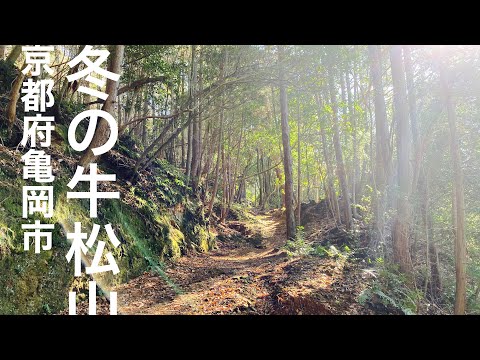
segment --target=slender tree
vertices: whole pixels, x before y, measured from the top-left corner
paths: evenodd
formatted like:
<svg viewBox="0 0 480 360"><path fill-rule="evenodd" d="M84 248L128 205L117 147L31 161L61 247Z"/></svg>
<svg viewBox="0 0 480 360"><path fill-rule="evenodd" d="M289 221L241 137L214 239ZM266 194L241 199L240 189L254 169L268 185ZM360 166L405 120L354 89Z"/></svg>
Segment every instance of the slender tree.
<svg viewBox="0 0 480 360"><path fill-rule="evenodd" d="M358 145L357 132L356 117L354 113L354 102L349 75L347 71L346 76L346 85L347 97L348 113L348 117L352 125L353 130L352 135L352 143L353 161L351 175L352 203L353 205L352 214L354 217L358 217L357 210L357 196L356 192L358 177L359 168L358 153Z"/></svg>
<svg viewBox="0 0 480 360"><path fill-rule="evenodd" d="M298 156L297 171L297 223L300 227L301 223L301 190L302 192L301 183L301 135L300 130L301 125L300 104L298 102L297 121L297 152Z"/></svg>
<svg viewBox="0 0 480 360"><path fill-rule="evenodd" d="M287 96L285 82L284 67L285 55L284 46L280 45L277 46L278 54L279 83L280 97L281 126L282 132L283 154L283 158L285 178L285 191L286 213L287 238L291 239L295 238L296 231L294 211L293 179L291 145L290 144L290 131L288 121L288 113Z"/></svg>
<svg viewBox="0 0 480 360"><path fill-rule="evenodd" d="M220 95L218 103L219 103L219 120L220 126L218 134L217 157L215 168L214 181L211 198L208 206L207 215L210 219L218 189L219 181L219 173L221 157L222 149L223 136L224 122L224 113L225 101L222 90ZM220 81L223 81L225 77L225 69L227 61L228 55L225 47L222 54L222 59L220 63Z"/></svg>
<svg viewBox="0 0 480 360"><path fill-rule="evenodd" d="M6 113L7 111L8 127L11 130L16 120L17 104L20 97L20 92L25 76L23 72L19 71L17 76L14 81L10 93L10 99L7 106ZM25 66L25 62L21 68L23 69Z"/></svg>
<svg viewBox="0 0 480 360"><path fill-rule="evenodd" d="M337 197L333 181L334 177L333 172L333 165L332 167L330 156L327 145L327 137L325 129L326 120L323 124L320 124L320 132L323 155L324 160L326 169L326 186L325 190L328 202L334 218L337 225L342 223L340 215L340 211ZM322 100L320 95L316 94L317 112L319 121L322 117L322 113L321 109L323 108Z"/></svg>
<svg viewBox="0 0 480 360"><path fill-rule="evenodd" d="M390 164L390 150L388 142L387 116L386 109L382 77L382 68L380 48L376 45L369 45L370 75L374 93L375 135L375 157L376 161L375 166L375 190L374 194L375 198L375 224L376 242L382 241L384 236L385 210L386 212L385 199L385 190L389 176Z"/></svg>
<svg viewBox="0 0 480 360"><path fill-rule="evenodd" d="M337 164L337 175L339 179L342 195L343 211L346 228L347 230L351 230L353 225L352 218L352 213L349 194L343 155L340 140L340 134L338 122L338 109L334 82L335 78L333 63L334 60L332 56L329 60L328 69L328 80L330 99L332 110L333 130L335 155Z"/></svg>
<svg viewBox="0 0 480 360"><path fill-rule="evenodd" d="M409 200L410 188L409 150L410 146L409 133L408 110L405 80L405 74L402 56L402 47L398 45L393 45L390 50L392 70L392 75L394 95L394 114L396 126L397 146L397 181L398 185L397 200L397 210L392 237L393 239L393 252L395 261L399 264L401 270L405 272L412 272L412 266L409 249L409 241L410 211Z"/></svg>
<svg viewBox="0 0 480 360"><path fill-rule="evenodd" d="M466 253L465 230L465 215L464 192L462 162L458 137L456 123L456 116L455 107L449 85L449 81L446 66L441 58L439 67L441 88L444 103L447 109L447 115L450 132L450 149L454 175L453 202L452 206L453 212L455 239L455 261L456 281L455 302L454 313L457 315L464 315L466 310Z"/></svg>

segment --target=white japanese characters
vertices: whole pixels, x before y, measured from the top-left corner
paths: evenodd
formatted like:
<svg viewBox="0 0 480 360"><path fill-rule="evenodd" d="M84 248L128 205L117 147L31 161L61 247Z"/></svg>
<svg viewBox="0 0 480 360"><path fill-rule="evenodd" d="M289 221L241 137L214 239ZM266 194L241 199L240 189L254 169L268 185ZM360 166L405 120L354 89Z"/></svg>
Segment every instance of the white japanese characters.
<svg viewBox="0 0 480 360"><path fill-rule="evenodd" d="M54 178L53 173L52 175L51 159L50 155L47 155L44 150L40 150L30 149L26 154L22 156L22 160L25 164L23 171L23 179L34 179L37 183L53 182Z"/></svg>
<svg viewBox="0 0 480 360"><path fill-rule="evenodd" d="M118 136L118 125L116 119L110 114L102 110L86 110L75 117L70 124L68 131L68 140L73 149L80 152L86 150L92 141L95 134L95 130L97 125L98 119L102 118L106 120L110 128L110 134L106 143L99 147L92 149L93 154L97 156L101 155L109 151L116 143ZM89 118L89 125L84 139L81 143L77 142L75 135L78 126L82 120L87 118Z"/></svg>
<svg viewBox="0 0 480 360"><path fill-rule="evenodd" d="M52 172L51 157L42 150L38 150L37 147L48 148L51 144L51 132L56 128L51 124L55 121L53 116L41 116L46 110L54 105L54 98L52 94L52 90L54 83L52 79L44 79L48 75L52 75L53 71L50 67L50 53L55 50L53 46L41 46L37 45L21 47L25 54L26 67L22 70L23 74L32 76L23 82L21 91L24 95L21 99L24 105L25 113L36 116L24 116L24 131L21 145L26 148L29 143L31 148L22 156L23 168L23 179L30 183L34 182L40 184L53 182L55 177ZM22 204L22 216L27 220L31 215L40 214L45 219L52 218L54 211L54 201L53 186L39 185L24 185L23 189ZM54 224L44 224L38 219L33 223L21 224L24 230L24 251L29 251L31 242L33 241L35 254L52 249L52 231L55 227Z"/></svg>
<svg viewBox="0 0 480 360"><path fill-rule="evenodd" d="M72 82L84 78L87 82L92 83L97 86L102 87L106 84L105 80L93 76L92 73L111 80L115 81L119 80L120 75L113 73L101 68L101 66L107 59L110 54L108 50L94 50L91 45L86 45L80 54L69 62L68 65L72 68L82 62L85 64L85 68L78 72L67 76L67 81ZM80 86L77 91L105 100L108 98L108 94L85 86ZM96 57L96 61L92 62L89 57Z"/></svg>
<svg viewBox="0 0 480 360"><path fill-rule="evenodd" d="M43 224L37 219L34 224L22 224L22 229L31 230L34 231L30 231L24 232L24 251L28 251L30 248L30 238L34 238L35 249L35 253L40 254L41 239L45 237L46 245L41 246L43 250L51 250L52 246L52 233L49 231L41 231L46 229L50 230L54 229L54 224Z"/></svg>
<svg viewBox="0 0 480 360"><path fill-rule="evenodd" d="M54 105L54 98L52 94L52 90L54 83L54 81L50 79L46 80L33 81L30 77L26 82L23 82L22 94L26 94L21 99L24 104L25 112L35 111L36 112L40 111L45 112L47 107L49 108Z"/></svg>
<svg viewBox="0 0 480 360"><path fill-rule="evenodd" d="M39 114L34 117L24 117L24 129L23 138L20 144L25 147L30 139L30 146L34 149L37 145L37 139L42 140L39 144L40 147L49 147L51 144L51 134L55 127L50 123L54 122L54 117L46 117Z"/></svg>
<svg viewBox="0 0 480 360"><path fill-rule="evenodd" d="M23 218L28 218L28 216L38 212L42 213L45 218L51 218L53 215L53 186L23 186Z"/></svg>
<svg viewBox="0 0 480 360"><path fill-rule="evenodd" d="M90 174L83 174L84 170L83 166L77 166L75 174L71 181L67 185L70 189L74 189L80 181L87 181L91 184L88 192L67 192L67 198L84 198L90 200L90 217L95 218L98 216L97 211L97 200L101 198L119 199L120 195L119 192L98 192L98 181L116 181L116 174L97 174L97 163L90 163Z"/></svg>
<svg viewBox="0 0 480 360"><path fill-rule="evenodd" d="M87 254L88 249L92 248L95 243L100 230L100 225L94 223L92 231L89 236L81 231L81 223L76 221L74 233L68 233L67 238L72 240L72 245L66 256L68 262L71 262L72 258L74 259L75 272L75 276L81 276L81 254ZM91 265L86 267L86 273L89 274L111 271L115 274L119 273L119 269L111 252L107 252L105 256L108 261L108 265L100 265L105 246L105 241L98 241L93 261L92 261ZM119 246L120 243L113 231L111 224L107 224L105 228L108 238L115 248ZM85 244L83 241L87 239L88 236L88 240Z"/></svg>
<svg viewBox="0 0 480 360"><path fill-rule="evenodd" d="M44 46L37 45L33 46L23 46L21 51L25 52L25 63L28 65L21 72L26 75L27 73L31 71L31 76L38 76L42 75L42 70L43 70L50 75L53 75L53 70L49 67L50 61L50 52L54 51L54 46Z"/></svg>
<svg viewBox="0 0 480 360"><path fill-rule="evenodd" d="M21 71L28 78L23 82L21 91L25 114L24 121L24 130L21 145L28 150L22 157L23 167L23 179L27 182L23 188L22 211L23 218L31 220L35 216L34 222L21 224L24 231L24 250L29 252L32 245L36 254L52 249L52 233L55 228L54 224L44 222L54 216L54 183L55 177L50 156L45 149L51 146L52 133L55 129L53 116L46 114L54 105L55 100L52 92L54 85L54 80L48 77L55 73L50 66L51 52L55 51L54 46L23 46L26 67ZM72 244L66 255L67 263L73 262L75 277L82 276L82 262L85 263L85 273L91 275L108 272L116 276L120 271L112 252L107 249L107 242L97 238L103 225L93 224L90 235L82 231L82 224L75 221L73 233L67 233L67 238ZM120 75L111 72L102 67L110 54L108 50L96 49L87 44L79 55L68 63L69 67L74 67L79 71L66 77L69 82L75 81L80 85L76 90L105 101L109 95L104 91L107 80L118 82ZM110 129L109 136L105 143L91 149L94 155L99 156L111 150L118 139L118 125L116 119L109 112L98 109L90 109L78 114L72 121L68 130L68 140L74 151L83 152L89 148L94 138L98 121L106 121ZM89 163L90 172L84 173L84 167L77 166L75 173L68 186L72 190L81 182L87 182L89 191L68 191L66 199L88 199L90 203L90 218L98 218L98 199L120 199L119 191L98 191L99 182L116 182L116 174L98 174L97 163ZM89 281L89 314L96 314L96 281ZM121 244L115 234L111 224L104 224L104 229L110 244L116 249ZM82 141L78 142L76 136L77 129L83 120L88 121L88 129ZM69 314L76 315L76 292L69 292ZM117 315L117 292L110 292L110 314ZM92 261L87 257L89 253L94 255Z"/></svg>
<svg viewBox="0 0 480 360"><path fill-rule="evenodd" d="M71 246L66 256L67 262L74 262L74 277L82 276L82 257L85 257L90 250L94 251L93 259L90 264L85 266L85 274L93 274L111 272L115 275L120 272L113 254L106 250L106 242L101 240L96 241L101 228L100 224L94 224L90 235L82 231L82 226L81 222L75 222L74 233L67 233L67 239L71 240ZM118 81L120 76L101 67L110 54L108 50L94 49L91 45L86 45L79 55L67 64L72 68L83 62L83 69L66 77L69 82L78 81L80 85L77 91L96 97L105 101L109 95L101 90L106 86L106 79ZM118 125L116 119L109 113L103 110L92 109L84 111L76 116L69 125L68 134L68 140L71 147L78 152L83 152L89 148L94 138L98 121L105 120L110 128L109 136L106 142L102 145L91 149L95 157L104 154L113 148L118 138ZM74 176L67 186L73 190L81 182L89 182L89 191L67 191L67 199L88 199L90 204L90 218L98 218L98 199L119 199L121 194L117 191L98 191L99 182L116 182L116 174L98 174L97 163L89 163L90 173L84 173L85 167L77 166ZM96 315L96 281L89 281L89 315ZM120 246L120 242L115 235L111 223L104 226L108 239L115 249ZM87 131L82 141L78 142L76 136L77 129L82 121L88 119ZM69 315L76 315L76 292L69 292ZM117 292L110 292L110 314L117 315ZM81 84L93 84L95 89ZM48 93L48 88L44 91Z"/></svg>

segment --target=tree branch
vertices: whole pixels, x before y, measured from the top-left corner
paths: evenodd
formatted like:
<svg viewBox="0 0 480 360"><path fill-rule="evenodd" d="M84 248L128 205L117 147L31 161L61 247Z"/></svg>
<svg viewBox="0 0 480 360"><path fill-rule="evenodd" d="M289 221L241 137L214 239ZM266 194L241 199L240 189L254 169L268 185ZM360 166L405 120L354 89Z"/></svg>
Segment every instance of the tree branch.
<svg viewBox="0 0 480 360"><path fill-rule="evenodd" d="M280 162L273 166L267 169L252 175L247 176L243 177L245 176L243 174L239 176L239 180L240 179L246 180L259 175L267 172L277 167L282 164L282 161L280 161Z"/></svg>
<svg viewBox="0 0 480 360"><path fill-rule="evenodd" d="M122 124L122 126L119 130L120 134L124 132L127 126L139 122L149 119L169 119L178 117L182 113L190 111L188 108L187 110L183 110L183 111L168 115L162 115L152 116L154 115L149 116L145 116L138 118L132 120L124 124Z"/></svg>
<svg viewBox="0 0 480 360"><path fill-rule="evenodd" d="M137 80L128 85L119 88L118 92L118 96L126 92L143 86L152 83L165 81L165 76L161 76L150 78L145 78Z"/></svg>
<svg viewBox="0 0 480 360"><path fill-rule="evenodd" d="M165 80L165 76L157 76L159 77L149 78L145 78L137 80L128 85L126 85L118 89L117 96L119 96L124 93L138 88L148 84L158 82L162 82ZM103 104L105 101L101 99L97 99L97 100L90 102L82 104L86 106L97 104Z"/></svg>

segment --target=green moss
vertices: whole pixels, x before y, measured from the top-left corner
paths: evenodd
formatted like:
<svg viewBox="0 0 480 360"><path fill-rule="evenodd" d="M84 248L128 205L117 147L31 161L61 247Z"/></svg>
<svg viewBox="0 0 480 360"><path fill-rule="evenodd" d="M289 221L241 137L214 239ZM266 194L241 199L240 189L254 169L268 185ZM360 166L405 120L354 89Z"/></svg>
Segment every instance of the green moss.
<svg viewBox="0 0 480 360"><path fill-rule="evenodd" d="M194 228L194 232L193 233L195 237L196 243L198 245L198 249L203 252L206 252L210 250L214 247L214 238L210 232L206 229L197 224Z"/></svg>
<svg viewBox="0 0 480 360"><path fill-rule="evenodd" d="M18 175L7 182L5 177L0 175L0 196L3 200L0 205L0 249L0 267L2 275L0 279L0 313L14 313L28 314L43 313L47 309L54 312L59 311L65 308L69 285L73 278L73 269L67 263L65 257L68 247L65 241L65 234L64 225L68 223L57 216L63 215L62 205L56 206L63 202L57 199L54 218L48 219L38 216L33 217L33 220L38 219L45 223L57 223L52 236L52 250L36 254L32 251L27 252L23 251L23 231L20 224L27 222L22 218L22 187L25 183ZM61 179L55 186L63 186ZM68 218L68 214L64 216Z"/></svg>
<svg viewBox="0 0 480 360"><path fill-rule="evenodd" d="M94 279L106 289L141 275L146 270L156 271L178 294L182 292L164 272L163 260L179 258L190 243L198 251L207 251L214 247L214 237L210 234L200 205L187 200L191 189L186 187L183 175L175 168L163 162L157 163L154 190L150 191L138 187L132 189L132 193L118 201L106 200L99 203L99 219L91 219L89 215L89 201L81 199L67 199L66 195L69 190L66 185L73 175L72 170L64 162L60 163L54 184L55 208L53 219L34 216L29 221L39 218L43 222L56 224L53 234L52 250L37 254L23 251L22 208L22 186L26 184L17 170L22 167L19 158L13 160L8 154L0 152L0 158L4 165L0 169L0 314L39 314L56 313L68 307L68 291L76 290L80 301L87 294L88 276L74 278L73 273L73 263L67 263L65 256L71 245L65 236L74 230L74 222L81 222L83 231L90 233L94 223L102 225L111 223L121 244L115 249L109 240L103 226L97 238L106 242L106 251L111 251L120 269L120 274L107 273L96 275ZM79 184L76 192L86 188L87 184ZM89 251L89 257L93 258L95 247Z"/></svg>
<svg viewBox="0 0 480 360"><path fill-rule="evenodd" d="M186 202L184 213L182 219L182 227L186 236L187 243L189 247L198 251L205 252L212 250L215 246L216 237L208 231L208 222L205 217L204 210L200 203Z"/></svg>
<svg viewBox="0 0 480 360"><path fill-rule="evenodd" d="M133 246L127 246L127 255L123 256L120 255L121 262L118 264L120 268L122 277L127 279L138 275L135 270L136 268L142 272L149 269L155 272L163 278L173 289L178 294L183 292L169 278L165 273L163 269L164 267L161 261L162 254L165 247L165 243L161 241L154 241L146 235L153 232L151 228L148 234L144 223L140 221L141 217L137 214L134 216L127 216L132 212L128 207L114 203L113 207L116 209L116 213L122 230L121 233L124 239L129 238ZM157 220L167 227L166 217L159 216ZM130 266L130 270L126 270L123 265L126 260ZM161 250L158 250L158 245L160 245ZM115 256L119 256L118 252Z"/></svg>
<svg viewBox="0 0 480 360"><path fill-rule="evenodd" d="M107 279L110 286L112 286L127 281L133 277L138 276L148 268L149 263L145 255L141 252L142 246L140 245L149 246L144 243L147 236L147 230L144 222L141 221L141 217L130 207L118 202L114 201L102 208L101 214L103 219L102 223L108 223L112 224L115 233L121 244L115 249L108 239L107 242L107 249L112 252L116 260L120 270L119 274L115 276L111 276Z"/></svg>
<svg viewBox="0 0 480 360"><path fill-rule="evenodd" d="M174 259L180 257L181 255L181 249L184 244L185 239L184 235L181 231L171 227L169 230L168 237L167 235L168 243L168 248L169 252L168 255Z"/></svg>

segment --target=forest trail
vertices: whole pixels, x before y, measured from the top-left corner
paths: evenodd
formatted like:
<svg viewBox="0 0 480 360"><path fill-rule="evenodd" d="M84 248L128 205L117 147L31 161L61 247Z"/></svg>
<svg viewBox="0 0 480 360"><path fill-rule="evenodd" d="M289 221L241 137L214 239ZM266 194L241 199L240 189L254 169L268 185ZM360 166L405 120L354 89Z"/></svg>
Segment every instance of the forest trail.
<svg viewBox="0 0 480 360"><path fill-rule="evenodd" d="M262 215L255 215L247 222L233 221L227 222L225 232L237 233L237 228L247 236L240 240L226 239L218 242L218 249L208 253L196 253L187 255L167 265L164 277L151 273L145 273L139 277L117 287L119 313L124 314L341 314L372 313L358 303L356 299L365 286L368 275L357 262L353 262L344 257L289 256L283 248L286 240L286 231L284 217L278 210ZM318 204L309 207L302 218L306 219L305 236L307 242L318 243L327 238L339 240L338 231L332 222L324 217L325 212L315 213L315 210L325 210Z"/></svg>

